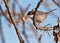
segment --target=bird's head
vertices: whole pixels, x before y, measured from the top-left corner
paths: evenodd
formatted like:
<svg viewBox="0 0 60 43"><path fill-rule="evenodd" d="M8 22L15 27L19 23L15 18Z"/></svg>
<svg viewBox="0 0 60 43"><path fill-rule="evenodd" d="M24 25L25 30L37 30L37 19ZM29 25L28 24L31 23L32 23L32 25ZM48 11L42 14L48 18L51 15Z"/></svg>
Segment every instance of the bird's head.
<svg viewBox="0 0 60 43"><path fill-rule="evenodd" d="M33 18L33 11L29 11L27 15L29 18Z"/></svg>

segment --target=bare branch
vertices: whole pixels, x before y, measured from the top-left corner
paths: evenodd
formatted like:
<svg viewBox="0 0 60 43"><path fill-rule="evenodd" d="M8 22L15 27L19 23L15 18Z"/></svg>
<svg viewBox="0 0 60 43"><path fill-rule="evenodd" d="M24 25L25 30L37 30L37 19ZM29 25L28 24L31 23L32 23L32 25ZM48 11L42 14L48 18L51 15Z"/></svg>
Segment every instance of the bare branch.
<svg viewBox="0 0 60 43"><path fill-rule="evenodd" d="M59 7L60 7L60 3L58 3L54 0L51 0Z"/></svg>
<svg viewBox="0 0 60 43"><path fill-rule="evenodd" d="M18 0L15 0L15 1L17 4L21 12L23 12L23 8L22 7L19 3Z"/></svg>
<svg viewBox="0 0 60 43"><path fill-rule="evenodd" d="M43 0L40 0L37 5L35 9L35 14L36 12L41 4L42 4Z"/></svg>
<svg viewBox="0 0 60 43"><path fill-rule="evenodd" d="M20 43L24 43L24 40L23 40L17 27L14 19L12 16L11 10L10 9L6 1L7 0L4 0L5 5L9 14L9 16L13 25L15 29L20 42Z"/></svg>
<svg viewBox="0 0 60 43"><path fill-rule="evenodd" d="M4 12L1 7L1 6L0 4L0 9L2 13L9 22L11 23L11 21Z"/></svg>
<svg viewBox="0 0 60 43"><path fill-rule="evenodd" d="M2 30L3 28L2 28L2 20L1 20L1 15L0 15L0 35L1 35L1 40L2 40L2 43L5 43L4 34L3 34L3 30ZM0 13L1 14L1 13Z"/></svg>

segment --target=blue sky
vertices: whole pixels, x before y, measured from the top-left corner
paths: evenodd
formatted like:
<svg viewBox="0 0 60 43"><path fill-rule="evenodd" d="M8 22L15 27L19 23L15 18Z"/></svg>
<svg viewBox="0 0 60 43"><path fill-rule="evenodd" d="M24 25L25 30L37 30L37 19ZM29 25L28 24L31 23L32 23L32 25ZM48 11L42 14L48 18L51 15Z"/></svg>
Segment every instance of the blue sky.
<svg viewBox="0 0 60 43"><path fill-rule="evenodd" d="M4 17L2 17L2 26L4 26L2 27L3 28L4 38L5 38L5 41L6 43L19 43L19 41L15 31L13 25L11 27L8 27L6 19ZM42 34L42 40L41 41L42 43L54 43L54 40L53 40L53 35L51 34L52 32L50 32L51 37L49 37L49 35L47 34L47 32L44 31L37 30L39 34ZM26 8L26 6L30 3L31 5L28 11L29 11L35 8L39 0L20 0L19 2L20 2L21 5L22 5L23 8ZM51 23L53 27L54 25L56 25L57 18L55 18L52 15L49 15L48 18L45 20L46 21L41 24L41 25L43 25L43 26L47 24ZM29 27L28 27L29 25L27 24L27 28L28 30L26 30L26 33L27 35L33 35L32 37L28 38L29 41L30 43L38 43L37 39L35 38L33 33L32 30L29 30ZM57 8L57 11L54 12L57 14L57 16L60 16L60 14L59 14L60 11L59 11L60 9L56 5L54 5L49 8L52 10L53 9ZM44 11L45 12L49 10L46 10L46 9L42 3L41 7L37 10ZM17 12L19 12L19 10L18 7L16 7ZM48 0L47 2L51 3L51 0ZM4 10L5 9L4 5L2 5ZM22 29L19 29L20 32L22 31ZM23 36L23 39L25 40L24 36L21 34ZM21 24L19 28L21 28ZM12 3L11 3L12 4ZM50 11L50 10L49 11Z"/></svg>

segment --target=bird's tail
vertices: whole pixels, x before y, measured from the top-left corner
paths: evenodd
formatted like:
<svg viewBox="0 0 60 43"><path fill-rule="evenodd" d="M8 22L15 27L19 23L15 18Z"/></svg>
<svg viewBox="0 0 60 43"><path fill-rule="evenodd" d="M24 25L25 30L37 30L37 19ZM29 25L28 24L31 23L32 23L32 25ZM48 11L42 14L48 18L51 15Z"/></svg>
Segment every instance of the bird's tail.
<svg viewBox="0 0 60 43"><path fill-rule="evenodd" d="M50 13L58 9L54 9L48 12L49 13Z"/></svg>

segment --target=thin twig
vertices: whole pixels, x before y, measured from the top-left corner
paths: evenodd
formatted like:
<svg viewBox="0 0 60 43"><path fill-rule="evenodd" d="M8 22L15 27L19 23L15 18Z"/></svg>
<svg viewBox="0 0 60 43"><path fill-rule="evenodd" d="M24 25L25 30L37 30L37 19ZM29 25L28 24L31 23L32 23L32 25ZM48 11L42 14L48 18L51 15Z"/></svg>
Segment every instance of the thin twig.
<svg viewBox="0 0 60 43"><path fill-rule="evenodd" d="M23 12L23 8L22 7L19 3L18 0L15 0L15 1L19 8L21 12Z"/></svg>
<svg viewBox="0 0 60 43"><path fill-rule="evenodd" d="M1 6L0 4L0 9L2 13L9 22L11 23L11 21L4 12L1 7Z"/></svg>
<svg viewBox="0 0 60 43"><path fill-rule="evenodd" d="M58 3L54 0L51 0L59 7L60 7L60 3Z"/></svg>
<svg viewBox="0 0 60 43"><path fill-rule="evenodd" d="M37 5L35 9L35 14L36 12L41 4L42 4L43 0L40 0Z"/></svg>
<svg viewBox="0 0 60 43"><path fill-rule="evenodd" d="M1 15L0 16L0 32L2 43L5 43L4 35L2 30L2 26ZM1 13L0 12L0 14L1 14Z"/></svg>
<svg viewBox="0 0 60 43"><path fill-rule="evenodd" d="M25 22L23 20L23 28L22 26L23 30L22 32L25 37L27 43L29 43L28 38L25 32L26 27L25 26Z"/></svg>
<svg viewBox="0 0 60 43"><path fill-rule="evenodd" d="M14 19L12 16L11 10L10 9L6 1L7 0L4 0L4 2L9 14L9 16L13 25L15 29L20 42L20 43L24 43L24 41L21 36L20 33L21 32L19 32Z"/></svg>

